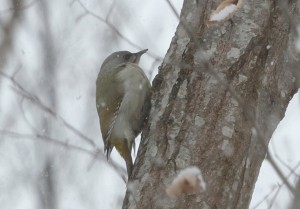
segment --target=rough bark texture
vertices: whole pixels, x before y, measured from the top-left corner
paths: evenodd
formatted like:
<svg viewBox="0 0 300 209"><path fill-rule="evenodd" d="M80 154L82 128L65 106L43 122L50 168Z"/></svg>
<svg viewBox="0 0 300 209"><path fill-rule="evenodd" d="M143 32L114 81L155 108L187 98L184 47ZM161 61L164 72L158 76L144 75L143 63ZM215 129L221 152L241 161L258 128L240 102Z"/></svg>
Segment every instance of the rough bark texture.
<svg viewBox="0 0 300 209"><path fill-rule="evenodd" d="M296 90L295 79L293 75L286 67L287 63L295 59L292 46L293 42L289 27L274 0L264 1L260 0L244 1L242 9L229 21L215 27L207 27L206 22L212 9L216 8L219 2L208 0L200 1L186 0L182 9L180 23L161 68L153 83L152 107L148 124L144 131L133 174L133 178L125 199L123 208L192 208L220 208L239 209L248 207L261 164L267 152L256 133L260 133L263 139L267 143L280 120L282 119L288 103ZM198 167L202 170L207 186L207 192L200 194L186 195L178 199L171 199L166 196L165 190L179 171L184 168L193 165ZM292 14L296 14L295 1L290 1L289 9ZM220 79L230 85L232 90L222 83ZM232 91L240 98L240 102L233 96ZM183 29L187 27L189 32Z"/></svg>

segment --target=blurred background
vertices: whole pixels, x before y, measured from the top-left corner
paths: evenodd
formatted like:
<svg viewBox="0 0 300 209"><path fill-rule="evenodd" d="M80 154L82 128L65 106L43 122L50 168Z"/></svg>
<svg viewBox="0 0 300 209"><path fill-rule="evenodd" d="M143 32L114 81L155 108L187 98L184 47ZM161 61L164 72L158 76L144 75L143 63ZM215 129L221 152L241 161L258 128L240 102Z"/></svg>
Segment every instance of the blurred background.
<svg viewBox="0 0 300 209"><path fill-rule="evenodd" d="M143 55L140 64L152 81L155 76L170 44L179 21L174 14L166 1L156 0L71 0L0 0L0 209L27 209L54 208L117 209L121 208L126 189L125 178L125 164L116 152L112 152L112 160L107 162L103 154L103 147L95 103L95 82L102 62L112 52L122 50L136 52L142 49L149 49L148 53ZM300 175L300 131L300 111L299 94L296 94L290 103L286 116L275 132L271 141L270 148L279 165L293 186ZM264 161L254 193L250 208L287 208L293 197L286 188L268 163ZM173 0L172 3L179 14L182 6L183 0Z"/></svg>

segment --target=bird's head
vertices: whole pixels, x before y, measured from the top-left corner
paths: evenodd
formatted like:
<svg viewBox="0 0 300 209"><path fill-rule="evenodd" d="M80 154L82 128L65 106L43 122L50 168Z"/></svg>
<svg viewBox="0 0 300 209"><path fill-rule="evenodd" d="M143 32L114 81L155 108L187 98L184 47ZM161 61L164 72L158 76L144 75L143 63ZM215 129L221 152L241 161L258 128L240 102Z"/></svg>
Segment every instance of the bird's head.
<svg viewBox="0 0 300 209"><path fill-rule="evenodd" d="M146 49L136 53L132 53L128 51L121 51L115 52L108 56L104 61L101 67L101 71L104 69L109 69L114 67L120 64L125 63L134 63L138 64L142 55L146 52L147 52L148 49Z"/></svg>

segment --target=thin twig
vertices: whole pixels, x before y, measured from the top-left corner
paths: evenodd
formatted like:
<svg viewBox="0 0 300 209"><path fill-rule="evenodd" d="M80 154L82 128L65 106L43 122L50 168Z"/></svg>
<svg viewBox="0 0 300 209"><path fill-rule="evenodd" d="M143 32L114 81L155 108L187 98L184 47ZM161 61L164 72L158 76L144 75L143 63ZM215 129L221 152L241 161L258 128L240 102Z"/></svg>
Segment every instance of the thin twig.
<svg viewBox="0 0 300 209"><path fill-rule="evenodd" d="M268 194L264 196L264 198L260 201L253 207L250 209L255 209L259 207L263 202L267 200L270 195L276 190L274 189L278 189L273 197L271 201L271 204L273 204L275 198L278 194L280 189L285 185L287 184L283 183L280 183L282 184L279 184L272 189ZM299 167L300 165L300 161L292 170L294 171L290 171L290 173L286 176L284 177L287 179L291 177Z"/></svg>
<svg viewBox="0 0 300 209"><path fill-rule="evenodd" d="M136 44L128 38L123 35L107 18L105 19L95 13L91 11L79 0L76 0L73 2L72 3L76 2L83 8L85 12L84 15L88 14L100 21L104 23L113 31L121 38L129 44L134 47L138 49L139 50L143 50L144 48ZM147 54L151 57L155 59L159 59L162 60L163 58L150 51L148 51Z"/></svg>
<svg viewBox="0 0 300 209"><path fill-rule="evenodd" d="M285 177L283 173L275 162L273 158L269 152L269 150L267 150L267 156L266 158L275 170L278 175L286 185L292 194L296 193L295 192L295 188L291 186L291 185Z"/></svg>
<svg viewBox="0 0 300 209"><path fill-rule="evenodd" d="M11 131L3 130L0 129L0 134L6 136L16 138L24 138L43 141L47 142L51 142L52 144L65 147L65 148L74 150L82 152L89 155L94 159L96 160L97 159L102 161L100 162L104 162L111 166L120 176L123 180L125 177L124 173L126 173L123 168L118 165L118 164L111 160L109 161L106 160L106 157L98 148L93 151L68 143L68 141L64 142L58 139L53 138L45 135L39 134L35 134L19 133Z"/></svg>
<svg viewBox="0 0 300 209"><path fill-rule="evenodd" d="M96 145L94 141L88 137L78 130L73 126L69 123L61 116L52 109L46 105L35 95L34 95L25 89L21 84L16 81L14 77L12 77L1 71L0 70L0 75L1 75L11 81L11 82L14 86L14 88L12 89L16 90L14 91L21 95L25 98L32 102L33 102L43 110L45 111L58 120L62 122L64 126L65 126L74 133L81 138L87 142L94 148L96 147Z"/></svg>
<svg viewBox="0 0 300 209"><path fill-rule="evenodd" d="M180 16L177 12L175 8L171 2L169 1L171 0L166 0L166 1L174 14L178 19L179 21L180 17Z"/></svg>
<svg viewBox="0 0 300 209"><path fill-rule="evenodd" d="M35 0L25 5L22 5L18 7L13 7L1 10L0 11L0 15L14 11L19 11L27 9L34 5L37 1L38 0Z"/></svg>

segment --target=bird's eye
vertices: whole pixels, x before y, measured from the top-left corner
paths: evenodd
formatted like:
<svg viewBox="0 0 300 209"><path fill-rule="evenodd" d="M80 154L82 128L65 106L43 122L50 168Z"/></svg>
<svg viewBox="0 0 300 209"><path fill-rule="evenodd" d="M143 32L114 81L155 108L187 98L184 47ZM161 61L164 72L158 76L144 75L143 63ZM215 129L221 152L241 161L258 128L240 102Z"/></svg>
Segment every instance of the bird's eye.
<svg viewBox="0 0 300 209"><path fill-rule="evenodd" d="M123 58L126 60L129 60L131 56L130 54L126 54L124 56L123 54Z"/></svg>

